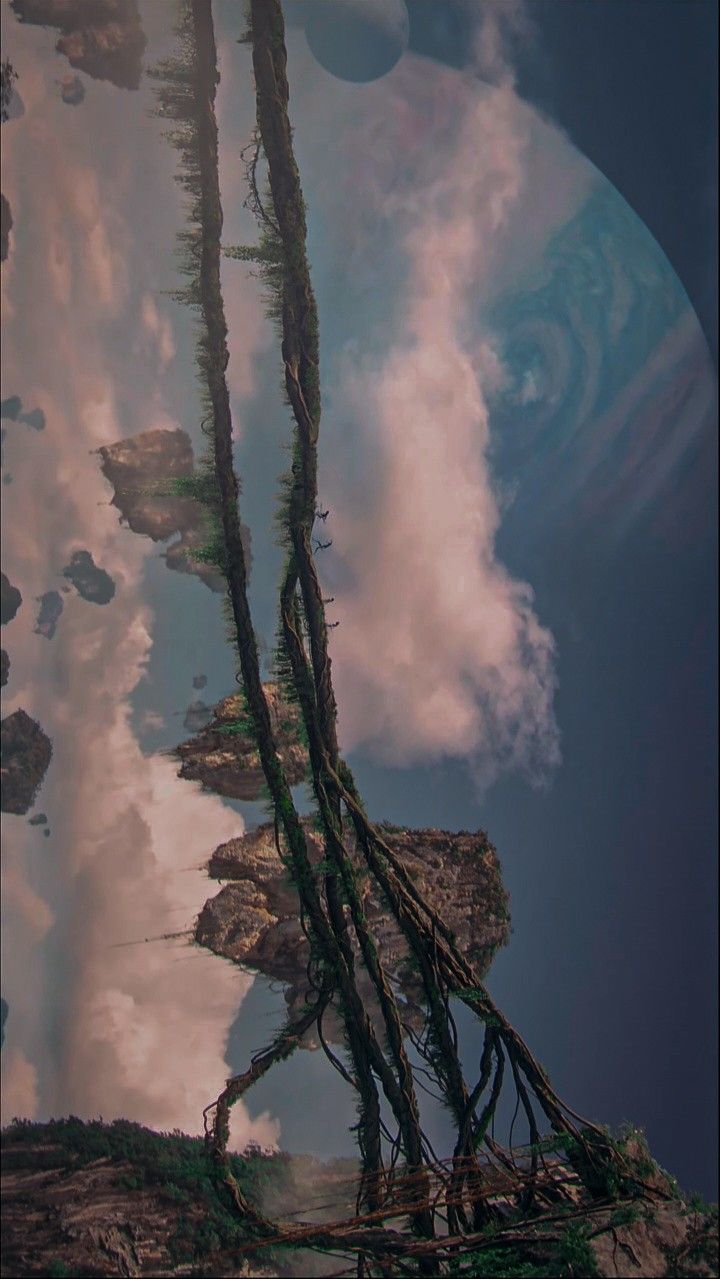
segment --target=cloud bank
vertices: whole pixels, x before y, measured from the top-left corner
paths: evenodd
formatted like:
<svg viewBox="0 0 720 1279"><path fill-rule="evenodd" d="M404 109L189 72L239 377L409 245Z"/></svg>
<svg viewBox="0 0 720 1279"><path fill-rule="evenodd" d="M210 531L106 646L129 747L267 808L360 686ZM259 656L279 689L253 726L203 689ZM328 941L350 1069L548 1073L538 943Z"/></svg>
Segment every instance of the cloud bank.
<svg viewBox="0 0 720 1279"><path fill-rule="evenodd" d="M368 750L386 762L405 765L450 756L467 758L484 782L506 768L519 768L536 780L560 760L554 711L554 641L537 617L530 585L514 580L495 550L501 503L490 473L487 394L503 375L490 342L478 331L477 316L483 295L499 288L523 226L534 222L533 242L515 256L534 255L578 201L588 182L572 164L557 184L566 157L562 143L516 95L510 76L499 74L493 86L410 55L385 79L358 92L312 68L297 41L292 69L300 91L295 140L312 130L325 93L338 93L338 111L323 110L336 121L343 145L323 161L320 146L306 143L311 230L315 192L323 231L332 241L334 222L349 252L343 284L361 293L364 262L380 257L383 273L394 272L392 296L370 265L370 281L387 303L370 330L360 314L355 333L325 363L326 408L321 443L322 500L331 505L333 548L320 564L334 600L332 648L343 746ZM500 51L487 31L482 55L499 67ZM328 322L327 302L332 287L321 281L321 318ZM530 191L538 206L534 220L527 219ZM538 186L535 179L544 165L551 171ZM332 190L326 171L334 165Z"/></svg>
<svg viewBox="0 0 720 1279"><path fill-rule="evenodd" d="M75 547L85 545L117 584L117 596L107 608L93 608L73 593L64 597L63 623L50 647L33 630L32 609L21 610L5 640L13 661L5 713L22 705L40 721L54 743L53 760L38 801L49 816L52 835L41 842L25 821L3 815L3 992L13 1012L2 1056L2 1122L16 1115L123 1116L161 1128L199 1132L203 1108L224 1085L226 1034L252 978L184 940L144 943L142 938L190 929L207 893L207 877L198 869L215 845L239 833L243 822L221 800L179 780L170 759L144 756L131 728L130 695L147 672L155 621L146 583L146 562L153 546L119 525L93 450L126 435L176 421L169 407L175 347L173 323L157 302L161 245L171 272L178 207L173 202L173 154L147 124L147 101L124 99L121 121L109 93L98 90L93 131L79 113L59 119L48 68L53 55L32 32L22 59L27 111L4 153L4 170L24 217L12 273L3 276L4 345L2 377L47 415L45 433L16 433L6 440L16 478L3 503L3 560L29 599L63 583L62 570ZM252 1122L241 1105L234 1119L233 1142L274 1142L278 1128L265 1114ZM139 184L134 162L141 167L148 215L138 224L133 214ZM192 398L192 369L180 389Z"/></svg>

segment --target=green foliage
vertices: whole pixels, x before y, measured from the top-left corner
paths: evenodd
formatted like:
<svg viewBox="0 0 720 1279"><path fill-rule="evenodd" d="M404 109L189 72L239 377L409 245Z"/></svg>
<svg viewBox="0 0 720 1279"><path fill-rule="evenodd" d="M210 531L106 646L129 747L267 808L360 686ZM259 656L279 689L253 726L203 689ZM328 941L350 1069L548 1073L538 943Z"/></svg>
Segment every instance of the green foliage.
<svg viewBox="0 0 720 1279"><path fill-rule="evenodd" d="M566 1227L552 1259L556 1268L550 1273L577 1276L598 1276L599 1273L594 1253L588 1239L587 1227L571 1224Z"/></svg>
<svg viewBox="0 0 720 1279"><path fill-rule="evenodd" d="M513 1240L513 1244L490 1247L468 1252L447 1263L447 1274L454 1276L462 1276L466 1279L553 1279L560 1275L569 1276L573 1279L594 1279L599 1273L595 1257L584 1228L573 1224L566 1227L559 1241L554 1244L544 1240L542 1234L529 1236L526 1245Z"/></svg>
<svg viewBox="0 0 720 1279"><path fill-rule="evenodd" d="M169 485L170 491L174 496L191 498L213 509L217 508L218 502L217 482L211 469L204 468L192 475L175 477L171 480Z"/></svg>
<svg viewBox="0 0 720 1279"><path fill-rule="evenodd" d="M49 1279L64 1279L71 1276L71 1272L61 1260L56 1258L51 1261L48 1266L47 1273Z"/></svg>
<svg viewBox="0 0 720 1279"><path fill-rule="evenodd" d="M203 1140L178 1133L159 1134L123 1119L108 1125L98 1121L86 1122L74 1117L42 1124L16 1119L3 1134L12 1147L9 1165L16 1167L80 1167L106 1157L121 1166L129 1163L132 1171L119 1174L118 1183L128 1190L156 1189L167 1201L183 1209L170 1242L171 1253L179 1260L192 1260L215 1248L229 1248L247 1242L247 1230L236 1214L223 1186L218 1182L216 1168L207 1155ZM259 1203L268 1187L284 1185L289 1157L264 1153L256 1147L242 1155L229 1155L230 1168L242 1192L251 1200ZM59 1276L71 1273L63 1269L48 1272ZM40 1163L33 1148L41 1144ZM23 1158L22 1146L27 1146L27 1159ZM193 1221L200 1213L201 1221Z"/></svg>

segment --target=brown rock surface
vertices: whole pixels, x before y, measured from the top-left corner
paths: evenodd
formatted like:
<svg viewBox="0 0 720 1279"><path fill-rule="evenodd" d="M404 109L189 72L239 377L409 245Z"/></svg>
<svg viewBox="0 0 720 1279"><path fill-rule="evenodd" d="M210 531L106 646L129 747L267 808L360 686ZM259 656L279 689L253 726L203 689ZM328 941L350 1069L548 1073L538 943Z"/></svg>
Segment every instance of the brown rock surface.
<svg viewBox="0 0 720 1279"><path fill-rule="evenodd" d="M173 1149L163 1150L164 1138L148 1132L152 1147L140 1157L106 1156L88 1160L87 1154L64 1149L54 1135L58 1125L34 1125L34 1140L12 1128L4 1130L2 1144L2 1227L1 1276L47 1276L55 1273L70 1276L161 1276L203 1274L225 1276L269 1276L275 1272L242 1260L232 1261L221 1252L209 1226L207 1198L200 1192L180 1191L173 1181ZM101 1135L113 1131L106 1126L92 1125ZM125 1125L125 1129L146 1132L135 1125Z"/></svg>
<svg viewBox="0 0 720 1279"><path fill-rule="evenodd" d="M52 743L39 724L21 708L2 720L0 727L0 773L1 777L0 808L5 812L24 816L32 806L37 793L44 779L52 754Z"/></svg>
<svg viewBox="0 0 720 1279"><path fill-rule="evenodd" d="M258 799L263 791L264 779L257 748L247 733L226 731L242 716L242 697L232 695L222 700L215 708L214 718L206 728L178 746L176 752L181 761L180 776L187 779L201 781L203 788L228 797L249 801ZM305 774L307 755L299 739L299 716L294 707L289 707L280 700L275 684L267 684L265 690L278 746L291 785L300 782Z"/></svg>
<svg viewBox="0 0 720 1279"><path fill-rule="evenodd" d="M300 927L296 894L276 849L273 824L269 823L216 848L208 867L211 877L229 881L223 889L206 903L196 925L196 940L211 950L285 984L289 1012L298 1012L306 998L307 943ZM460 947L485 974L496 949L507 942L509 931L508 897L503 885L496 851L483 832L467 833L385 827L385 838L404 864L423 898L441 914L455 933ZM365 913L383 959L400 983L405 1015L416 1027L422 1024L420 983L408 962L405 943L396 924L381 899L379 891L365 880L362 886ZM321 838L306 824L313 862L322 858ZM369 980L361 978L363 999L370 1009L375 1003ZM333 1036L337 1028L328 1020L327 1032ZM309 1035L306 1046L314 1046L314 1039Z"/></svg>
<svg viewBox="0 0 720 1279"><path fill-rule="evenodd" d="M12 7L20 20L24 22L58 27L62 31L55 48L67 56L72 66L97 79L106 79L120 88L135 89L139 87L142 70L142 58L147 42L142 26L136 0L12 0Z"/></svg>
<svg viewBox="0 0 720 1279"><path fill-rule="evenodd" d="M22 603L22 595L18 588L13 585L5 573L0 573L0 623L4 626L14 619Z"/></svg>
<svg viewBox="0 0 720 1279"><path fill-rule="evenodd" d="M172 570L197 576L214 592L224 594L227 589L227 583L221 571L213 563L206 563L196 557L196 553L208 542L208 532L204 513L201 513L202 523L198 526L184 530L180 539L172 543L163 554L167 567ZM244 542L247 563L249 564L248 542Z"/></svg>
<svg viewBox="0 0 720 1279"><path fill-rule="evenodd" d="M112 502L132 531L146 535L157 541L166 540L174 534L197 524L202 514L197 501L190 497L179 497L150 491L154 485L166 484L174 479L191 476L194 471L193 449L188 433L178 428L170 430L151 430L98 449L102 472L114 487Z"/></svg>
<svg viewBox="0 0 720 1279"><path fill-rule="evenodd" d="M262 1277L337 1273L337 1258L305 1252L256 1253L234 1262L220 1235L230 1222L237 1229L237 1216L231 1219L212 1190L202 1165L202 1144L175 1134L168 1138L124 1121L109 1125L71 1120L13 1126L2 1132L2 1227L0 1275L15 1279L25 1276L151 1276L198 1275ZM589 1236L596 1270L580 1262L551 1268L563 1223L556 1219L546 1235L539 1233L532 1216L513 1224L513 1241L506 1249L509 1273L579 1275L593 1273L610 1278L668 1279L672 1276L709 1276L717 1274L717 1210L691 1207L678 1196L662 1200L643 1195L629 1204L604 1207L586 1201L579 1186L570 1228ZM273 1219L290 1222L342 1220L353 1215L357 1188L358 1165L349 1159L323 1163L309 1156L249 1156L250 1194ZM482 1274L483 1252L477 1252L477 1274Z"/></svg>
<svg viewBox="0 0 720 1279"><path fill-rule="evenodd" d="M201 502L190 496L177 496L166 491L172 480L191 477L196 473L191 438L181 428L148 430L98 450L103 473L114 488L112 503L120 512L121 519L133 532L148 536L155 541L165 541L176 534L181 534L163 553L168 569L197 576L213 591L223 594L226 590L225 578L215 565L203 562L195 556L210 540L208 512ZM242 524L241 530L248 572L251 564L250 531Z"/></svg>
<svg viewBox="0 0 720 1279"><path fill-rule="evenodd" d="M0 261L4 262L9 257L10 232L13 226L13 221L12 214L9 202L4 194L0 194Z"/></svg>

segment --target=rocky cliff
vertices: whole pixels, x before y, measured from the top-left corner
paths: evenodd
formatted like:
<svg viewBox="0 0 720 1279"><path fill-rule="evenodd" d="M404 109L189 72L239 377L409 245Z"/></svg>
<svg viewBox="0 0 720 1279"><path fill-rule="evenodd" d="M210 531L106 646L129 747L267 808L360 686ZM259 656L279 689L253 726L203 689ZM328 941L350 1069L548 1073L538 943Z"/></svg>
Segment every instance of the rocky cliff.
<svg viewBox="0 0 720 1279"><path fill-rule="evenodd" d="M230 882L204 906L196 925L196 940L205 947L284 984L289 1012L298 1013L308 994L305 973L309 957L308 946L299 924L297 897L276 849L273 824L268 824L216 848L208 867L211 877ZM474 833L384 827L384 836L403 864L426 902L440 913L456 934L457 942L482 974L486 972L497 948L507 942L509 934L508 897L503 885L497 853L482 830ZM405 943L376 886L364 881L361 889L366 916L385 963L398 982L405 1017L416 1030L422 1026L421 985L409 960ZM311 826L305 827L314 863L322 858L322 840ZM365 1004L372 1010L375 998L368 978L359 979ZM327 1019L326 1032L335 1039L338 1031L332 1016ZM316 1040L310 1035L305 1046L314 1046Z"/></svg>
<svg viewBox="0 0 720 1279"><path fill-rule="evenodd" d="M0 808L5 812L20 815L26 814L32 806L49 766L52 753L52 743L39 724L21 708L2 720L0 727Z"/></svg>
<svg viewBox="0 0 720 1279"><path fill-rule="evenodd" d="M44 593L37 601L40 605L36 622L34 633L39 634L50 640L54 637L58 623L64 608L62 597L58 591L52 590Z"/></svg>
<svg viewBox="0 0 720 1279"><path fill-rule="evenodd" d="M22 596L20 590L12 584L5 573L0 573L0 624L5 625L14 619L22 603Z"/></svg>
<svg viewBox="0 0 720 1279"><path fill-rule="evenodd" d="M12 7L19 19L24 22L57 27L61 33L55 48L67 56L71 66L96 79L107 80L121 88L138 89L142 72L142 58L147 42L142 26L136 0L12 0Z"/></svg>
<svg viewBox="0 0 720 1279"><path fill-rule="evenodd" d="M213 592L224 593L226 589L225 579L216 567L196 558L196 554L209 540L208 515L203 505L191 496L178 496L167 491L173 480L187 478L196 474L192 444L187 433L179 428L147 431L98 450L103 473L114 488L111 504L119 510L121 519L133 531L157 541L165 541L179 533L180 537L165 550L164 557L169 569L198 576ZM241 526L247 569L251 563L250 529Z"/></svg>
<svg viewBox="0 0 720 1279"><path fill-rule="evenodd" d="M180 777L201 782L203 788L228 797L247 801L259 799L263 791L264 779L257 749L247 731L240 730L238 722L242 714L242 699L235 694L224 699L215 707L214 716L206 728L178 746L176 752L181 761ZM268 684L265 689L277 744L291 784L299 783L305 775L307 756L299 734L299 715L295 708L282 703L276 685Z"/></svg>
<svg viewBox="0 0 720 1279"><path fill-rule="evenodd" d="M13 226L13 220L10 205L5 195L0 193L0 261L3 262L9 257L10 234Z"/></svg>
<svg viewBox="0 0 720 1279"><path fill-rule="evenodd" d="M160 1276L274 1277L353 1273L334 1252L324 1256L302 1249L263 1247L229 1208L228 1198L218 1189L201 1141L178 1134L162 1135L123 1120L108 1125L71 1119L42 1124L16 1123L2 1133L2 1228L0 1274L11 1279L33 1276ZM564 1221L560 1212L539 1223L534 1215L516 1215L508 1226L480 1239L476 1251L465 1253L457 1274L522 1276L527 1279L552 1276L654 1279L717 1275L717 1209L685 1199L640 1146L647 1190L621 1206L591 1204L580 1193ZM358 1166L348 1159L325 1164L312 1158L250 1153L233 1157L233 1171L244 1193L274 1218L288 1224L338 1221L353 1216ZM255 1243L251 1251L233 1260L233 1249ZM398 1273L418 1273L410 1260Z"/></svg>
<svg viewBox="0 0 720 1279"><path fill-rule="evenodd" d="M161 1276L202 1274L222 1276L278 1275L286 1271L228 1258L227 1249L233 1243L247 1243L247 1236L212 1189L212 1171L204 1160L201 1140L177 1136L165 1137L121 1120L109 1126L72 1119L43 1125L15 1124L2 1133L2 1237L0 1273L4 1276ZM283 1181L284 1157L255 1155L236 1161L236 1170L248 1189L261 1179Z"/></svg>
<svg viewBox="0 0 720 1279"><path fill-rule="evenodd" d="M2 649L0 651L0 687L4 687L8 682L10 667L10 661L9 656L6 650Z"/></svg>
<svg viewBox="0 0 720 1279"><path fill-rule="evenodd" d="M191 441L186 432L178 428L170 430L150 430L99 449L102 472L114 488L111 504L120 511L121 519L133 531L159 541L166 540L176 533L198 522L198 504L192 497L180 497L152 491L154 486L168 485L172 480L191 476L194 471L194 459Z"/></svg>

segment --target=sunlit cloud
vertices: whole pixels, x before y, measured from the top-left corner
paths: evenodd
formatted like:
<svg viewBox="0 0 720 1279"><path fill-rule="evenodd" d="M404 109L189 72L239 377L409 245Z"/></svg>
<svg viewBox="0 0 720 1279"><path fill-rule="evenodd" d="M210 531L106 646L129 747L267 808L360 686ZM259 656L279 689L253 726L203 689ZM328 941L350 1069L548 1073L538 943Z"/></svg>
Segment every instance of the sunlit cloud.
<svg viewBox="0 0 720 1279"><path fill-rule="evenodd" d="M208 892L202 865L215 845L241 832L242 820L222 800L178 779L172 760L144 756L131 727L130 696L145 676L153 644L154 618L145 578L152 545L120 525L94 453L98 446L159 425L175 425L159 378L175 352L172 319L155 299L154 243L146 225L136 234L128 210L133 174L121 160L116 170L92 150L93 138L80 119L39 106L30 92L23 149L33 144L40 162L29 168L14 141L3 158L25 219L6 293L14 318L4 332L3 383L45 412L46 431L15 433L4 444L15 478L3 501L3 563L27 600L63 586L62 569L75 549L86 548L117 585L114 599L102 607L66 594L62 625L50 648L33 630L33 608L21 608L4 643L11 653L12 673L3 703L7 714L21 705L40 722L53 742L53 758L38 799L49 818L51 836L46 840L22 818L3 816L3 994L12 1009L2 1056L4 1122L15 1114L126 1117L161 1127L200 1131L203 1108L224 1085L227 1030L252 979L230 964L191 945L189 940L144 942L163 933L189 933ZM173 191L166 143L151 138L142 106L143 145L160 148L166 170L154 163L147 195L155 217L154 234L171 254L178 208L154 199L152 180L167 194ZM237 1107L232 1141L273 1143L278 1129L267 1115L251 1121L244 1107ZM29 87L37 82L28 53L27 72Z"/></svg>
<svg viewBox="0 0 720 1279"><path fill-rule="evenodd" d="M466 758L484 783L506 768L520 768L534 780L544 778L560 758L553 702L556 683L553 639L536 614L531 586L514 579L498 558L495 545L503 505L488 464L490 429L486 396L501 385L505 373L489 338L477 338L477 298L501 285L531 190L536 207L534 244L522 251L537 252L587 190L587 179L574 164L555 190L552 185L565 160L562 144L518 97L508 76L492 85L408 55L395 71L357 96L353 86L341 85L337 115L344 121L338 155L322 160L322 146L332 144L314 112L329 107L298 45L294 70L301 92L295 138L305 138L311 190L322 192L322 220L333 254L335 233L350 253L348 269L358 290L369 270L374 288L387 288L373 269L378 255L395 288L374 334L360 329L326 373L321 482L332 513L332 551L321 563L338 626L331 637L343 746L369 750L387 763L408 764L450 756ZM535 177L544 164L551 170L538 186ZM321 137L307 139L316 123ZM329 77L318 81L327 95Z"/></svg>

